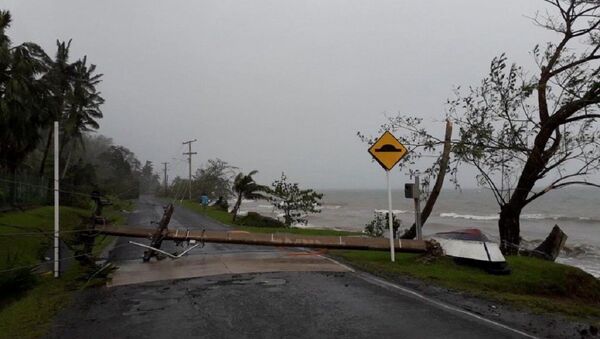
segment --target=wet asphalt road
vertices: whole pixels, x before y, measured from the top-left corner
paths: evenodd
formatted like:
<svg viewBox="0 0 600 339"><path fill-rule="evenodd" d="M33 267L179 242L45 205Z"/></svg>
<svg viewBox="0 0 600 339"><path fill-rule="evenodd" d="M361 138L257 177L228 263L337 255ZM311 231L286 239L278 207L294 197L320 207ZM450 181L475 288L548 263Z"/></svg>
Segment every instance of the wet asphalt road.
<svg viewBox="0 0 600 339"><path fill-rule="evenodd" d="M71 306L59 314L48 337L53 338L376 338L523 338L521 334L469 315L420 298L390 285L379 283L371 276L358 272L331 273L311 272L276 272L268 273L225 275L178 280L162 281L107 288L90 289L80 292ZM150 197L141 197L135 213L130 214L129 225L152 227L149 221L158 221L162 208L160 202ZM200 229L224 229L223 225L182 208L176 208L172 226L179 227L194 225ZM112 261L140 259L143 249L126 244L129 239L121 238L111 256ZM235 245L207 244L202 251L210 253L276 250L266 247ZM176 249L168 246L163 247L172 252Z"/></svg>

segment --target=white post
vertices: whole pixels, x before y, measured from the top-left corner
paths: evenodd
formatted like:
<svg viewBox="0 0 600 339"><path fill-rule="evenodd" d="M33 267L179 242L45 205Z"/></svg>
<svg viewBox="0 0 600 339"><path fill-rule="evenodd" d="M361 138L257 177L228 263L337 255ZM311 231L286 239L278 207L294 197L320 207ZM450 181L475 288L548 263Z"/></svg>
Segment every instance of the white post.
<svg viewBox="0 0 600 339"><path fill-rule="evenodd" d="M390 250L390 256L391 262L395 262L395 255L394 238L393 225L392 204L392 200L390 180L389 175L389 171L386 171L387 186L388 194L388 222L389 228Z"/></svg>
<svg viewBox="0 0 600 339"><path fill-rule="evenodd" d="M59 124L57 120L54 123L54 277L57 278L59 277L59 254L60 250L59 235L59 171Z"/></svg>

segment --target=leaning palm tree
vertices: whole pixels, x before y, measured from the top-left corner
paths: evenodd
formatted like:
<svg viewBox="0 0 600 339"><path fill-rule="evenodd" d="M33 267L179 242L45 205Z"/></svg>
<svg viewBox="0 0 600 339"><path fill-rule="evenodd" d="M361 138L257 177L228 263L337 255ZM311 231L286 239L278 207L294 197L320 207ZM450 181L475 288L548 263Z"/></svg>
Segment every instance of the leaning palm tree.
<svg viewBox="0 0 600 339"><path fill-rule="evenodd" d="M73 90L73 83L76 76L75 69L75 63L69 62L69 54L71 39L68 42L56 40L57 50L54 60L48 58L49 70L42 78L52 94L46 100L45 124L47 131L47 137L39 169L39 176L43 175L53 136L53 121L61 121L61 126L68 100Z"/></svg>
<svg viewBox="0 0 600 339"><path fill-rule="evenodd" d="M64 177L69 165L71 154L77 145L76 140L80 146L84 148L83 135L86 133L98 129L99 125L97 120L101 119L103 115L100 107L104 102L100 92L98 92L96 87L101 81L102 74L94 74L96 65L86 66L87 56L78 61L74 64L74 70L75 78L73 79L72 90L68 98L64 115L63 130L60 153L62 155L66 145L70 143L70 149L63 170L62 178Z"/></svg>
<svg viewBox="0 0 600 339"><path fill-rule="evenodd" d="M264 199L268 198L262 194L268 192L268 188L269 187L257 184L252 177L254 175L259 172L256 170L254 170L249 173L245 175L241 172L235 177L233 187L233 192L237 195L237 199L231 213L233 214L233 221L235 221L243 198L255 200L258 199Z"/></svg>

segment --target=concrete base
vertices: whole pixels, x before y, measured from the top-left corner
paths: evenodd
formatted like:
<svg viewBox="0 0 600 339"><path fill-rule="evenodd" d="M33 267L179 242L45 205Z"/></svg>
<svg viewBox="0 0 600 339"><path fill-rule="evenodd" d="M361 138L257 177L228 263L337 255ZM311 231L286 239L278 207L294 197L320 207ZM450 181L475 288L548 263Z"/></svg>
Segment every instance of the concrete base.
<svg viewBox="0 0 600 339"><path fill-rule="evenodd" d="M181 279L228 274L235 274L269 272L342 272L352 271L351 269L317 253L303 252L271 251L269 252L252 252L217 254L192 255L176 260L167 259L143 263L141 259L121 262L117 263L118 269L113 273L112 278L108 285L109 287L165 280Z"/></svg>

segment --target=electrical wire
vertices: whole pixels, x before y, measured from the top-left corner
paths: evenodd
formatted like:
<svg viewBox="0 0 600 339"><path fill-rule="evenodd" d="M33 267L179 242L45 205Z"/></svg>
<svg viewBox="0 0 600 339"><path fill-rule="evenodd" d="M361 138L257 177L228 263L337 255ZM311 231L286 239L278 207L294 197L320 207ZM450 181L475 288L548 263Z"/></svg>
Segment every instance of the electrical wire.
<svg viewBox="0 0 600 339"><path fill-rule="evenodd" d="M34 268L43 265L44 263L35 263L37 264L27 265L21 266L3 270L0 270L0 273L4 273L14 271L30 268ZM68 260L88 255L89 254L86 253L82 254L60 258L58 261L60 262L66 260ZM122 247L129 246L129 244L124 244L116 246L115 245L114 249ZM52 260L50 261L46 261L45 263L50 263L55 262Z"/></svg>

